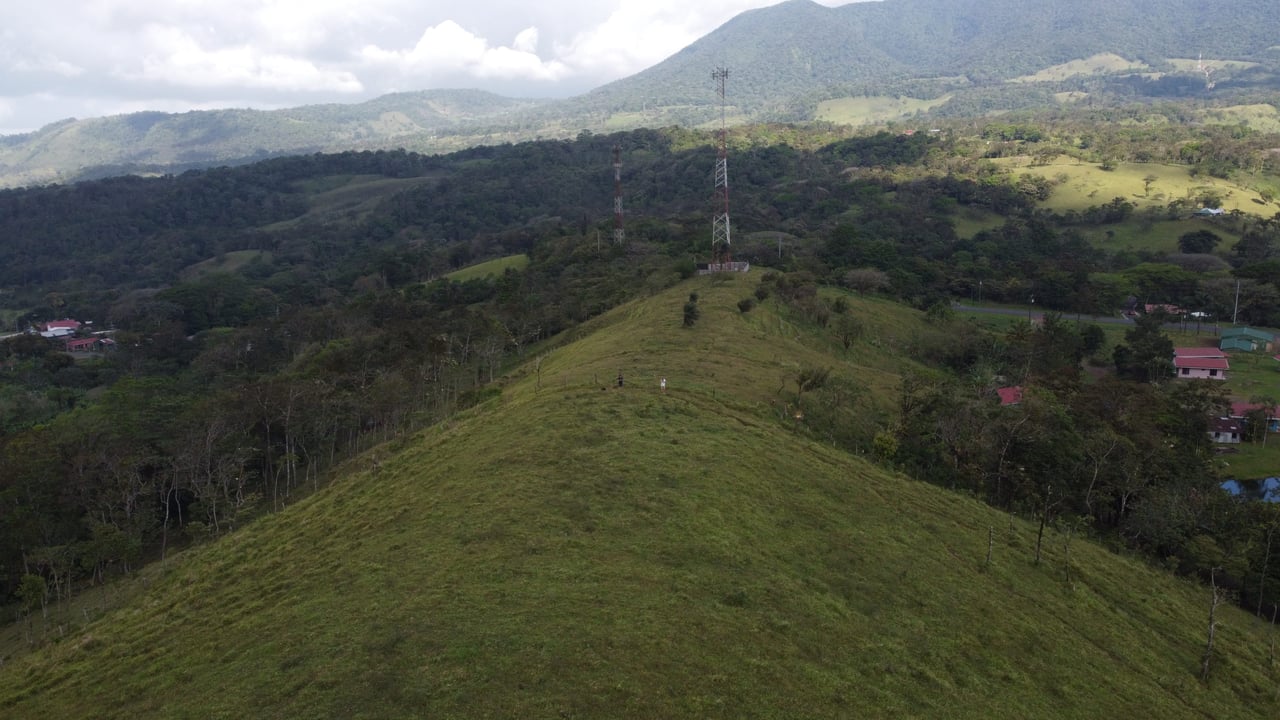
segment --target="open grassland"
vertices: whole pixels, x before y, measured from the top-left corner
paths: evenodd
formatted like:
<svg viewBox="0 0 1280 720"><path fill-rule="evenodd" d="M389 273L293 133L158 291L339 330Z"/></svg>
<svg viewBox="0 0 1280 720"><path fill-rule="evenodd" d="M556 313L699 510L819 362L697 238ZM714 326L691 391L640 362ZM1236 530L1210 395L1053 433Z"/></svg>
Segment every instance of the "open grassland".
<svg viewBox="0 0 1280 720"><path fill-rule="evenodd" d="M1117 163L1113 170L1104 170L1098 165L1061 156L1045 165L1032 165L1031 158L1023 157L996 159L997 164L1015 174L1029 173L1057 181L1050 198L1042 203L1042 207L1061 212L1072 210L1080 211L1092 206L1101 206L1119 197L1140 207L1163 206L1176 199L1195 199L1208 193L1221 199L1220 207L1227 211L1238 210L1246 213L1270 215L1256 191L1233 182L1204 175L1192 176L1190 167L1149 163ZM1155 178L1149 183L1145 182L1148 177Z"/></svg>
<svg viewBox="0 0 1280 720"><path fill-rule="evenodd" d="M1280 132L1280 112L1274 104L1252 104L1223 107L1202 110L1199 114L1203 122L1211 124L1242 125L1261 132L1274 133Z"/></svg>
<svg viewBox="0 0 1280 720"><path fill-rule="evenodd" d="M1074 60L1046 68L1034 74L1015 78L1009 81L1015 83L1056 82L1079 76L1144 71L1151 67L1139 61L1132 61L1112 53L1101 53L1087 58Z"/></svg>
<svg viewBox="0 0 1280 720"><path fill-rule="evenodd" d="M918 113L926 112L949 101L953 95L948 94L934 99L919 99L902 96L877 96L839 98L820 102L817 108L815 118L820 121L857 126L899 120L909 118Z"/></svg>
<svg viewBox="0 0 1280 720"><path fill-rule="evenodd" d="M1202 68L1208 68L1213 71L1225 69L1247 69L1260 66L1255 62L1215 59L1189 58L1171 58L1167 60L1176 70L1184 72L1200 72Z"/></svg>
<svg viewBox="0 0 1280 720"><path fill-rule="evenodd" d="M1146 222L1141 219L1131 219L1121 223L1107 224L1086 229L1081 234L1097 246L1110 252L1125 251L1147 251L1171 254L1179 253L1178 240L1182 235L1200 230L1208 230L1222 239L1216 249L1220 253L1228 252L1240 239L1240 235L1225 224L1210 218L1187 217L1181 219Z"/></svg>
<svg viewBox="0 0 1280 720"><path fill-rule="evenodd" d="M503 380L501 395L447 423L393 442L351 463L335 485L230 537L173 558L142 600L0 670L0 715L15 719L61 717L139 718L360 717L508 718L1189 717L1271 718L1278 713L1265 624L1221 606L1213 678L1199 682L1209 592L1082 540L1049 533L1045 562L1032 565L1035 527L964 497L899 477L811 438L775 414L779 380L799 366L822 362L876 389L894 384L910 336L928 330L913 312L879 301L849 301L869 330L858 346L837 355L831 339L777 311L772 300L744 315L734 305L755 287L752 277L695 279L592 321ZM680 327L681 307L697 291L703 316L693 328Z"/></svg>
<svg viewBox="0 0 1280 720"><path fill-rule="evenodd" d="M194 280L209 274L221 272L230 273L239 271L254 261L259 259L269 264L272 259L272 254L268 252L259 250L240 250L227 252L223 254L189 266L182 271L182 278L187 281Z"/></svg>
<svg viewBox="0 0 1280 720"><path fill-rule="evenodd" d="M389 178L379 175L335 175L315 178L299 183L297 188L308 195L309 209L300 217L269 225L264 228L268 230L281 229L305 222L322 222L334 219L356 219L365 215L386 198L416 185L435 182L438 178L434 176L407 178Z"/></svg>
<svg viewBox="0 0 1280 720"><path fill-rule="evenodd" d="M1238 452L1220 455L1217 461L1219 474L1225 478L1248 479L1254 480L1280 476L1280 437L1273 433L1267 439L1266 444L1248 442L1232 446Z"/></svg>
<svg viewBox="0 0 1280 720"><path fill-rule="evenodd" d="M523 254L517 254L488 261L469 266L450 273L446 277L451 280L461 282L473 279L478 279L501 276L508 269L520 270L527 266L529 262L528 256Z"/></svg>

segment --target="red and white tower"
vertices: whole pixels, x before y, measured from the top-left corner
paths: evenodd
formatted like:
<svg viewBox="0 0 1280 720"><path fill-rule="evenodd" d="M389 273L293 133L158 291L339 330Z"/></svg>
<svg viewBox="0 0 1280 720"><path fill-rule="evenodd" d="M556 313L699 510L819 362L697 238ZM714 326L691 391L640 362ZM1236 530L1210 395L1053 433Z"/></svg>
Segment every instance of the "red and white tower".
<svg viewBox="0 0 1280 720"><path fill-rule="evenodd" d="M613 148L613 161L615 188L614 197L614 219L613 242L620 245L625 243L625 232L623 220L623 208L621 174L621 147L616 144Z"/></svg>
<svg viewBox="0 0 1280 720"><path fill-rule="evenodd" d="M715 187L714 204L716 213L713 217L712 240L712 263L731 263L731 236L729 210L729 191L727 165L726 84L729 74L728 68L716 68L711 75L716 84L721 106L721 126L719 131L717 160L715 168Z"/></svg>

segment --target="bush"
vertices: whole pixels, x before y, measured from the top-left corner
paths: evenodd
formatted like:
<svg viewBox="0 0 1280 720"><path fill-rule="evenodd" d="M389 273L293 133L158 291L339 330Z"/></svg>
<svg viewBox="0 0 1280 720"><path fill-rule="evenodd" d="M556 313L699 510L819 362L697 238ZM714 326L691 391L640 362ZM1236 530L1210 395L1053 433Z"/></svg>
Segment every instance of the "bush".
<svg viewBox="0 0 1280 720"><path fill-rule="evenodd" d="M686 327L692 327L696 322L700 316L700 312L695 302L687 302L683 308L683 325Z"/></svg>
<svg viewBox="0 0 1280 720"><path fill-rule="evenodd" d="M755 304L754 298L748 297L739 301L737 305L741 313L746 313L750 311L754 308Z"/></svg>
<svg viewBox="0 0 1280 720"><path fill-rule="evenodd" d="M762 302L770 296L771 292L768 286L762 284L755 289L754 294L757 300Z"/></svg>

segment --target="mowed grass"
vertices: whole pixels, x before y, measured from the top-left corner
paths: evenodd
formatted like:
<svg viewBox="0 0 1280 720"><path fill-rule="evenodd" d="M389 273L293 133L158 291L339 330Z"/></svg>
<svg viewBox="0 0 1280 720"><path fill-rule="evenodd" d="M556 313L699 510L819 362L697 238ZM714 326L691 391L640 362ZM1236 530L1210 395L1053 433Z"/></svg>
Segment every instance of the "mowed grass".
<svg viewBox="0 0 1280 720"><path fill-rule="evenodd" d="M1150 66L1138 61L1132 61L1112 53L1101 53L1082 59L1078 59L1046 68L1034 74L1015 78L1009 81L1015 83L1054 82L1080 76L1150 70Z"/></svg>
<svg viewBox="0 0 1280 720"><path fill-rule="evenodd" d="M474 279L482 279L486 277L495 277L503 275L507 269L521 270L529 264L529 257L524 254L517 254L503 257L469 266L447 274L446 278L458 282L463 282Z"/></svg>
<svg viewBox="0 0 1280 720"><path fill-rule="evenodd" d="M822 334L788 320L769 302L744 315L735 306L755 285L753 277L699 278L600 317L506 378L500 398L350 463L341 481L279 514L173 560L144 599L29 657L0 666L0 714L7 718L92 717L110 718L385 717L484 718L1276 717L1267 626L1229 607L1220 607L1213 678L1197 680L1207 620L1209 592L1075 538L1067 558L1066 537L1050 531L1042 564L1032 564L1035 527L952 493L895 475L810 438L771 414L778 375L796 364L821 361L876 382L907 362L882 346L924 329L915 313L875 301L851 300L871 330L849 356L832 355ZM679 324L689 292L698 292L702 316L693 329ZM628 380L622 389L610 381L620 369Z"/></svg>
<svg viewBox="0 0 1280 720"><path fill-rule="evenodd" d="M947 94L937 98L921 99L899 96L845 97L819 102L815 115L815 120L857 126L910 118L917 113L924 113L949 101L953 95Z"/></svg>

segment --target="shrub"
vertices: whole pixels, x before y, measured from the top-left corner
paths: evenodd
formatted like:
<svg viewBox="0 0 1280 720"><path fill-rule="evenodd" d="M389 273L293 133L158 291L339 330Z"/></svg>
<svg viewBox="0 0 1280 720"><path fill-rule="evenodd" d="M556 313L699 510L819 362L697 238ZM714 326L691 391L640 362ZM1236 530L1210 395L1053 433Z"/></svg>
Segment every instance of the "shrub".
<svg viewBox="0 0 1280 720"><path fill-rule="evenodd" d="M771 294L769 287L762 284L755 289L754 294L757 300L762 301L766 300Z"/></svg>
<svg viewBox="0 0 1280 720"><path fill-rule="evenodd" d="M685 304L683 308L683 325L686 327L692 327L696 322L700 316L700 312L696 303L691 301Z"/></svg>
<svg viewBox="0 0 1280 720"><path fill-rule="evenodd" d="M750 311L754 308L755 304L754 298L748 297L739 301L737 305L741 313L746 313Z"/></svg>

